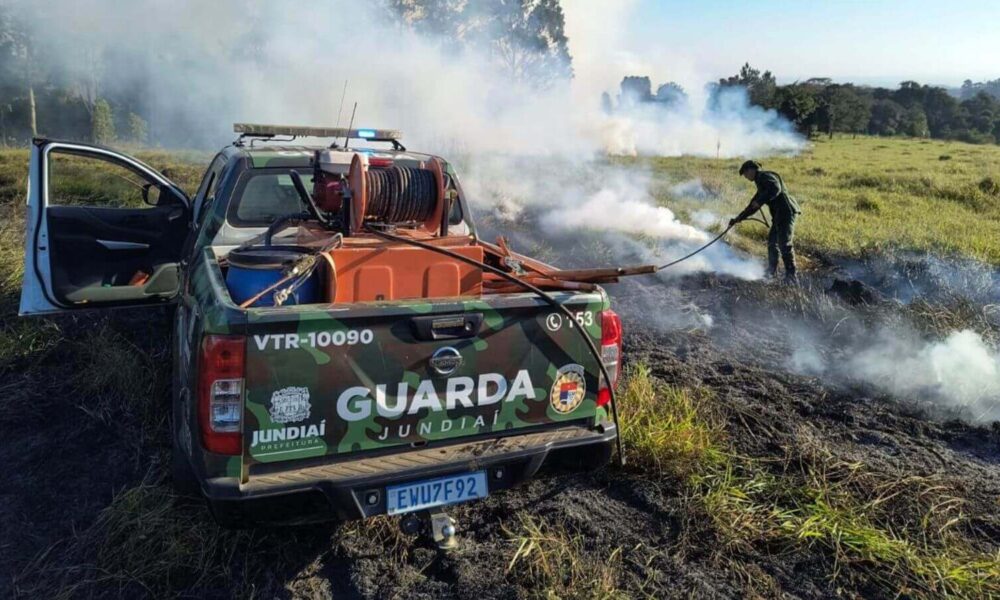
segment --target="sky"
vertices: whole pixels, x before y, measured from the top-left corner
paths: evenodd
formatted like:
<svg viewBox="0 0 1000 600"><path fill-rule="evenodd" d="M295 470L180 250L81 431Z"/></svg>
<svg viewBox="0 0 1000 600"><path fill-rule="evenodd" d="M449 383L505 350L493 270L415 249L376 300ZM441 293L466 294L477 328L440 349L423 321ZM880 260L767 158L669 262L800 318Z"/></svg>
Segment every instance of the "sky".
<svg viewBox="0 0 1000 600"><path fill-rule="evenodd" d="M817 76L874 85L893 85L908 79L943 85L960 85L964 79L980 80L1000 78L1000 0L753 0L749 2L714 0L602 0L603 6L617 11L624 31L616 32L621 63L635 62L636 68L656 69L648 74L656 84L667 80L714 79L736 73L744 62L772 71L781 83ZM579 7L589 4L592 0L564 0L568 21Z"/></svg>

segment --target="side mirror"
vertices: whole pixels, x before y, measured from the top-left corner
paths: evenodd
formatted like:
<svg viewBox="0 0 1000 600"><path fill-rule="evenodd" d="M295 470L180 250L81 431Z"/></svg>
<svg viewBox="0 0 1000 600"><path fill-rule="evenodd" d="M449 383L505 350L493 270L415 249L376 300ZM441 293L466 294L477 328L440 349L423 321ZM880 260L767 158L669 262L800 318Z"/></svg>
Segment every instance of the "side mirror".
<svg viewBox="0 0 1000 600"><path fill-rule="evenodd" d="M145 204L152 206L158 206L160 198L160 188L151 183L148 183L142 186L142 197Z"/></svg>

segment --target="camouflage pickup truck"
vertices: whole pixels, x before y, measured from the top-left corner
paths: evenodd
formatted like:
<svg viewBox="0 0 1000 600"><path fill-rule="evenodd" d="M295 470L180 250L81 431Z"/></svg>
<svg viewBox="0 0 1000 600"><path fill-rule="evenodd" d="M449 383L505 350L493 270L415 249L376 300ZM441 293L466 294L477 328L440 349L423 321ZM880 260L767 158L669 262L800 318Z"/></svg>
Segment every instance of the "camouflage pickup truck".
<svg viewBox="0 0 1000 600"><path fill-rule="evenodd" d="M537 295L490 276L488 270L522 271L524 265L483 250L457 177L444 159L405 150L396 135L376 130L260 129L220 151L212 160L193 199L162 174L134 158L104 147L39 138L31 148L22 315L173 304L173 476L180 489L205 496L215 518L225 526L364 518L375 515L413 513L480 498L523 482L552 461L590 470L608 462L617 433L608 404L620 365L621 325L601 287L553 289L550 293L566 311L556 310ZM311 296L249 298L237 297L236 274L261 275L235 255L257 248L319 248L325 271L317 270ZM328 190L325 207L343 217L322 227L281 222L287 216L308 214L300 184ZM394 214L382 230L415 237L473 259L459 261L375 237L373 223ZM360 139L365 148L278 145L281 133ZM94 172L100 188L81 202L71 177ZM425 191L379 192L379 180L394 181L427 182ZM376 206L383 196L390 202L414 201L413 214ZM429 198L422 214L418 197ZM306 236L324 243L309 247ZM289 277L286 263L277 276Z"/></svg>

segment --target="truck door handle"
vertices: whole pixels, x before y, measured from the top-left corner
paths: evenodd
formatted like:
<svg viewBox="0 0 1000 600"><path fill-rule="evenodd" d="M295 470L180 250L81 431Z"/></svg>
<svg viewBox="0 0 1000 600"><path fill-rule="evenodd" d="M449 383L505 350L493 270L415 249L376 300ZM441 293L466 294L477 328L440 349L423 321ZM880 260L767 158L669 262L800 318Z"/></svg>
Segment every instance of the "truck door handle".
<svg viewBox="0 0 1000 600"><path fill-rule="evenodd" d="M414 317L410 319L411 328L415 339L422 341L429 341L475 337L479 333L483 320L483 315L479 313L466 313L462 314Z"/></svg>

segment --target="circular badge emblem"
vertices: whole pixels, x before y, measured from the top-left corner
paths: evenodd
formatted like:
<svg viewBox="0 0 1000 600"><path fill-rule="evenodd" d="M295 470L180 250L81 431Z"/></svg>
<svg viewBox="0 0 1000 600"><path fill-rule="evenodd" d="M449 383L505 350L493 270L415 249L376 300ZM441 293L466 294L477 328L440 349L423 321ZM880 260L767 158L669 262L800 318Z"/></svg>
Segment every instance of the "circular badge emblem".
<svg viewBox="0 0 1000 600"><path fill-rule="evenodd" d="M582 366L575 364L570 364L558 369L550 394L550 404L555 411L561 414L568 414L577 408L583 401L586 391L585 372Z"/></svg>

